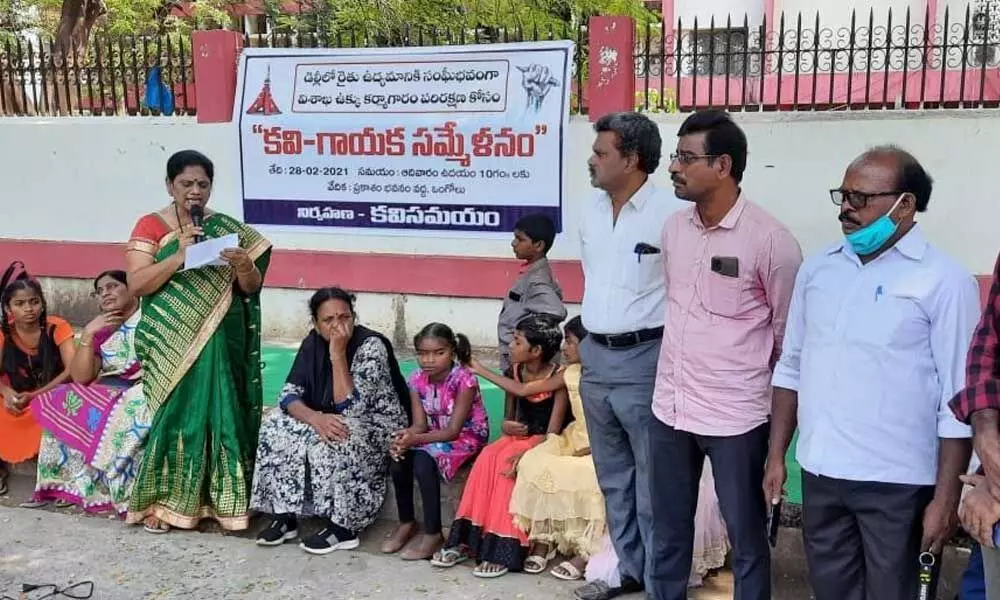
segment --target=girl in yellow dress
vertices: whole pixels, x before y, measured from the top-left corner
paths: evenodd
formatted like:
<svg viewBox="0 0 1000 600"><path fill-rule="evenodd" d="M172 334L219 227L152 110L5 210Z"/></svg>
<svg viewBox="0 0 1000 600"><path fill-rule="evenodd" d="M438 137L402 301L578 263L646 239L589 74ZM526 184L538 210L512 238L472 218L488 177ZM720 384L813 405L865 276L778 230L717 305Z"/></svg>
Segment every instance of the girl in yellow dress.
<svg viewBox="0 0 1000 600"><path fill-rule="evenodd" d="M580 579L589 557L599 550L605 530L605 506L590 453L590 447L579 390L581 371L577 346L587 333L578 316L566 322L563 355L568 366L551 378L525 384L496 374L473 360L471 366L473 371L514 395L545 393L566 387L574 421L567 425L561 434L549 434L544 442L527 452L517 464L517 477L509 509L515 525L530 536L531 548L523 570L528 573L541 573L557 552L572 558L555 567L551 572L553 576L566 580Z"/></svg>

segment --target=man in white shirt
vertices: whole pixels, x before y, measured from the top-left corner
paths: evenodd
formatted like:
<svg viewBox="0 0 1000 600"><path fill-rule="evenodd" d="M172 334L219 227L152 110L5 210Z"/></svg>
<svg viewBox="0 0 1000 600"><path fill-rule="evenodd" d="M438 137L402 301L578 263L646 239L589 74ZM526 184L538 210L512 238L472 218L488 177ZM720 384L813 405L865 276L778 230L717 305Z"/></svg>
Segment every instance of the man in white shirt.
<svg viewBox="0 0 1000 600"><path fill-rule="evenodd" d="M651 541L652 511L647 485L648 457L648 425L652 417L651 404L664 319L665 293L661 231L668 216L684 206L671 192L657 189L649 179L660 163L662 141L657 125L640 113L615 113L604 116L595 124L596 138L589 164L592 185L601 190L584 208L580 229L585 287L581 319L589 332L579 351L583 370L580 388L597 476L605 498L609 531L620 562L622 585L614 589L601 582L593 582L576 591L577 597L592 600L611 598L643 588L647 570L647 548Z"/></svg>
<svg viewBox="0 0 1000 600"><path fill-rule="evenodd" d="M970 459L970 430L954 418L947 403L964 384L965 359L979 314L979 288L970 273L928 243L913 217L927 209L933 181L913 156L893 146L870 149L849 165L840 188L831 191L831 199L839 208L845 240L806 260L796 279L780 360L774 372L771 440L764 482L765 498L777 504L785 477L784 456L798 420L797 458L803 469L803 535L812 588L817 600L910 600L916 596L919 553L926 551L937 555L955 529L961 481Z"/></svg>

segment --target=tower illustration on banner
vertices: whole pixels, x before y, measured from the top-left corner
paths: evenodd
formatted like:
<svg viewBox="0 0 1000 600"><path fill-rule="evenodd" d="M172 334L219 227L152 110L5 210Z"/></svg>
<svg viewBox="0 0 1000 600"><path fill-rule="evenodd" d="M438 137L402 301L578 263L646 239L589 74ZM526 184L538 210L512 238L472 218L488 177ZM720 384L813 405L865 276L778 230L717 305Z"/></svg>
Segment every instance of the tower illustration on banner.
<svg viewBox="0 0 1000 600"><path fill-rule="evenodd" d="M261 114L265 115L282 114L274 101L271 93L270 84L270 66L268 65L267 70L267 74L261 90L256 99L245 114Z"/></svg>

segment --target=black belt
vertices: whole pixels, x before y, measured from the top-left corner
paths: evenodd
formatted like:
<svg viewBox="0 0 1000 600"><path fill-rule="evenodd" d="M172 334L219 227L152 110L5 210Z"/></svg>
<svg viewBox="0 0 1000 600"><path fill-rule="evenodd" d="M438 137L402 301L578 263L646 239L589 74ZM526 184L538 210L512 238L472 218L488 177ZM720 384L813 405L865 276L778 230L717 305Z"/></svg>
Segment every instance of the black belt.
<svg viewBox="0 0 1000 600"><path fill-rule="evenodd" d="M662 339L664 327L659 327L618 334L612 334L608 335L593 333L588 334L588 338L601 345L610 348L629 348L645 342Z"/></svg>

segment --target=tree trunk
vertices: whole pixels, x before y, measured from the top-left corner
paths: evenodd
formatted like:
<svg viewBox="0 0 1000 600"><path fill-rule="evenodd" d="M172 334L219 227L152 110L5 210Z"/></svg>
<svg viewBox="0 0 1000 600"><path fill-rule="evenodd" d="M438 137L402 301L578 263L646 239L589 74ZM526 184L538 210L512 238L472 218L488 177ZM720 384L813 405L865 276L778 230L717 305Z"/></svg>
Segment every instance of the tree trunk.
<svg viewBox="0 0 1000 600"><path fill-rule="evenodd" d="M107 10L104 0L63 0L59 25L56 34L56 44L69 60L75 50L81 56L85 55L91 31L99 18L106 14Z"/></svg>

